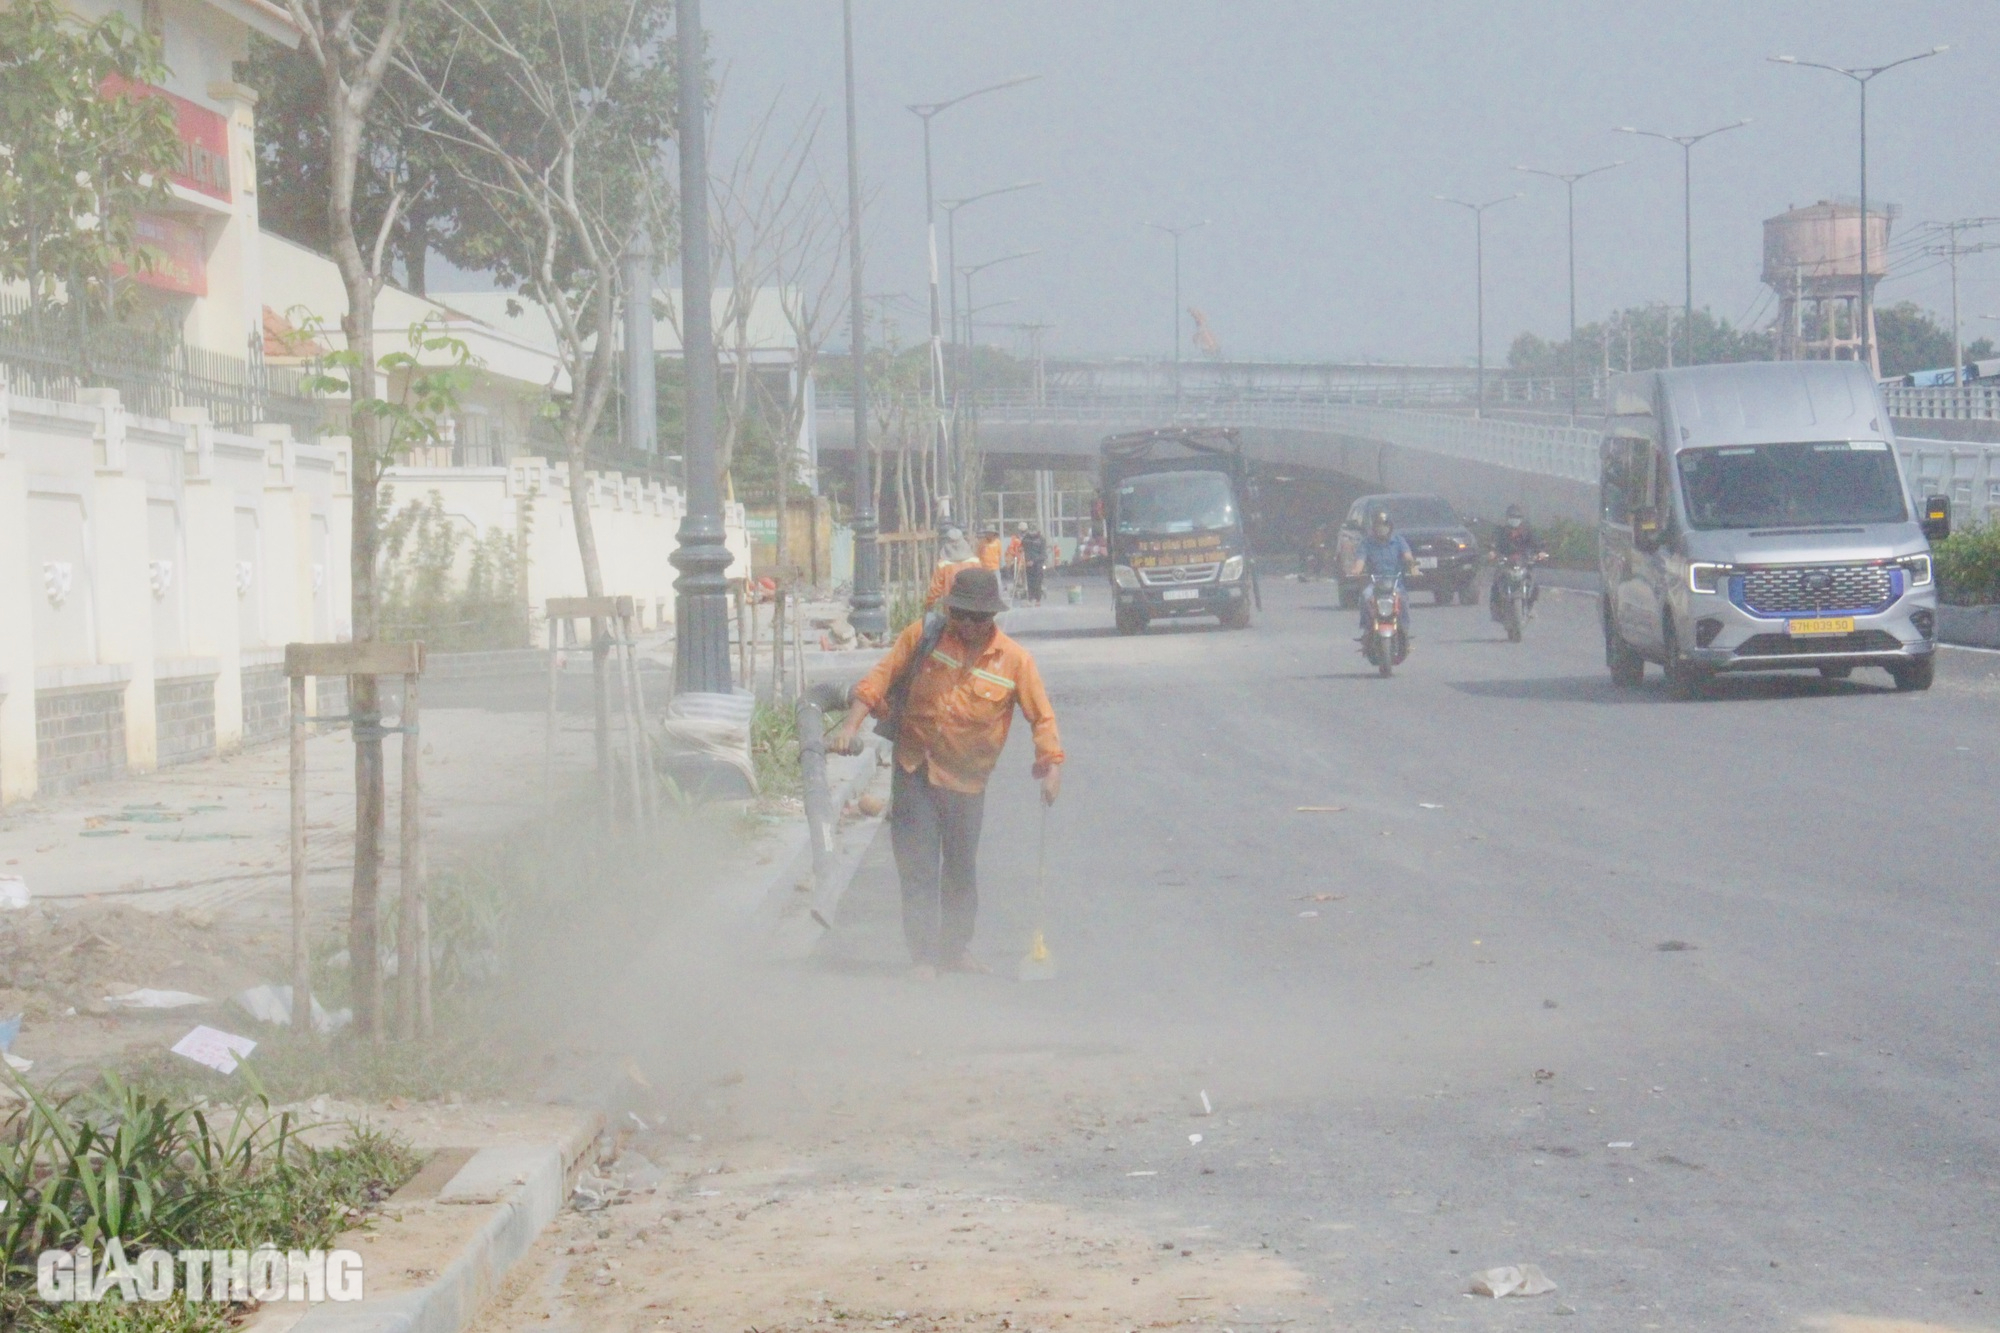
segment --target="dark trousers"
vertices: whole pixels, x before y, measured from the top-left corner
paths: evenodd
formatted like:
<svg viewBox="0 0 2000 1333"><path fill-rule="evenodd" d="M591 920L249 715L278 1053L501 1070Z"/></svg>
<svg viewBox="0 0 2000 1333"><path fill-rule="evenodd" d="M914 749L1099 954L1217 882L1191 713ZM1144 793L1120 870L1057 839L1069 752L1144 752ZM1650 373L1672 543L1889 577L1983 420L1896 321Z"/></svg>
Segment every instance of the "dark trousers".
<svg viewBox="0 0 2000 1333"><path fill-rule="evenodd" d="M910 773L897 766L892 781L891 835L902 893L904 930L913 961L943 967L963 956L974 932L977 905L976 858L982 824L984 794L965 794L930 782L926 765Z"/></svg>
<svg viewBox="0 0 2000 1333"><path fill-rule="evenodd" d="M1045 568L1040 562L1029 562L1026 567L1027 595L1030 601L1038 603L1043 599Z"/></svg>

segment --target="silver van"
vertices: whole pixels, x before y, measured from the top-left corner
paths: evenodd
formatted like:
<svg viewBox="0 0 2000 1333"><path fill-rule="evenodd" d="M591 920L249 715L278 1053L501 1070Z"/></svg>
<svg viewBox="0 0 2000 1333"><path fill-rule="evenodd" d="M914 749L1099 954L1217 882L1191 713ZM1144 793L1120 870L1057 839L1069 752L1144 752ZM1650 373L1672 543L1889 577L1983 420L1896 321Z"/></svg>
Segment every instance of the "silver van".
<svg viewBox="0 0 2000 1333"><path fill-rule="evenodd" d="M1718 672L1813 669L1830 678L1844 678L1857 666L1885 667L1900 690L1926 690L1933 679L1937 598L1930 542L1948 532L1948 509L1941 498L1913 506L1886 410L1866 366L1857 362L1732 363L1614 376L1601 455L1600 551L1607 664L1617 686L1637 687L1648 661L1663 665L1670 695L1688 698Z"/></svg>

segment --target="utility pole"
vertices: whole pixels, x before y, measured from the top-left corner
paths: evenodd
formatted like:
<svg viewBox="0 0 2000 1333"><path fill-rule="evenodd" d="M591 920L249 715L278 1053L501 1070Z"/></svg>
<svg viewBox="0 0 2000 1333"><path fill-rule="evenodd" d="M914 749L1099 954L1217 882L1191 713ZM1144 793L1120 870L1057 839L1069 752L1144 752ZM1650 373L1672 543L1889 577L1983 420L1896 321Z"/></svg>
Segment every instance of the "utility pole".
<svg viewBox="0 0 2000 1333"><path fill-rule="evenodd" d="M1979 253L2000 247L2000 243L1989 242L1967 245L1960 243L1959 236L1964 231L2000 224L2000 217L1977 217L1930 224L1931 229L1943 233L1947 238L1942 245L1925 247L1923 253L1948 258L1950 272L1951 307L1954 353L1952 384L1957 387L1963 380L1965 361L1959 300L1959 260L1961 256Z"/></svg>
<svg viewBox="0 0 2000 1333"><path fill-rule="evenodd" d="M1881 372L1875 343L1871 288L1867 164L1867 87L1874 78L1891 69L1947 52L1949 45L1938 45L1929 50L1899 59L1880 66L1847 68L1800 60L1789 55L1769 57L1769 62L1823 70L1843 76L1856 84L1859 91L1860 265L1860 330L1863 358L1877 377Z"/></svg>
<svg viewBox="0 0 2000 1333"><path fill-rule="evenodd" d="M1519 171L1543 176L1562 182L1566 188L1568 267L1569 339L1568 356L1570 415L1573 425L1578 413L1576 268L1574 199L1574 189L1577 182L1624 164L1622 160L1581 172L1561 173L1525 166L1516 167Z"/></svg>
<svg viewBox="0 0 2000 1333"><path fill-rule="evenodd" d="M1475 260L1477 368L1476 380L1475 418L1483 417L1485 366L1484 341L1483 251L1483 216L1487 209L1521 198L1521 193L1517 193L1481 203L1474 203L1439 195L1435 199L1468 209L1475 217Z"/></svg>
<svg viewBox="0 0 2000 1333"><path fill-rule="evenodd" d="M1694 135L1674 135L1627 126L1616 127L1616 131L1659 139L1676 144L1682 149L1684 161L1684 309L1683 332L1687 342L1684 360L1687 365L1694 365L1692 302L1692 219L1691 196L1691 155L1693 147L1713 136L1751 124L1747 118Z"/></svg>
<svg viewBox="0 0 2000 1333"><path fill-rule="evenodd" d="M868 430L866 311L863 283L862 209L857 122L852 0L843 0L843 44L844 56L850 286L850 335L853 388L853 427L855 495L852 518L854 563L849 620L858 637L876 640L886 635L888 628L880 573L878 497Z"/></svg>
<svg viewBox="0 0 2000 1333"><path fill-rule="evenodd" d="M706 66L699 0L676 0L676 35L679 94L677 134L680 168L682 322L686 387L684 468L687 505L672 562L681 573L676 581L676 687L680 693L730 693L729 622L726 571L731 561L722 514L716 449L717 367L713 335L705 124Z"/></svg>
<svg viewBox="0 0 2000 1333"><path fill-rule="evenodd" d="M1208 225L1208 219L1196 223L1174 226L1148 222L1146 226L1170 235L1173 243L1173 306L1172 381L1175 411L1180 412L1182 405L1181 352L1180 321L1182 317L1181 272L1181 240L1184 235Z"/></svg>
<svg viewBox="0 0 2000 1333"><path fill-rule="evenodd" d="M978 96L1034 81L1039 75L1023 75L938 102L911 104L906 108L922 120L926 215L926 236L929 288L930 369L932 384L932 403L936 420L937 500L941 517L948 518L952 487L946 473L949 462L950 432L946 417L942 317L938 247L935 224L936 207L931 132L931 121L943 111Z"/></svg>

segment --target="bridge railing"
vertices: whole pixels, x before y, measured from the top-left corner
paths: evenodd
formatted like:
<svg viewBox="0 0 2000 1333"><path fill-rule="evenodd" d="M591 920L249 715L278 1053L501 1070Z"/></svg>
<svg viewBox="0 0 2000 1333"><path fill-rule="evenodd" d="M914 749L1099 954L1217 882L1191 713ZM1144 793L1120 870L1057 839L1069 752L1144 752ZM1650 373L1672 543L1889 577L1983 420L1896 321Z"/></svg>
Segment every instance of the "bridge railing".
<svg viewBox="0 0 2000 1333"><path fill-rule="evenodd" d="M1884 386L1881 392L1891 417L1904 419L1966 420L1989 421L2000 420L2000 383L1977 382L1958 386L1914 387L1898 385Z"/></svg>
<svg viewBox="0 0 2000 1333"><path fill-rule="evenodd" d="M1056 405L982 400L979 419L987 425L1096 425L1109 431L1172 423L1218 425L1308 432L1359 437L1398 446L1536 474L1589 483L1596 482L1599 431L1590 427L1336 402L1258 401L1187 403L1180 412L1149 410L1142 402L1087 400Z"/></svg>

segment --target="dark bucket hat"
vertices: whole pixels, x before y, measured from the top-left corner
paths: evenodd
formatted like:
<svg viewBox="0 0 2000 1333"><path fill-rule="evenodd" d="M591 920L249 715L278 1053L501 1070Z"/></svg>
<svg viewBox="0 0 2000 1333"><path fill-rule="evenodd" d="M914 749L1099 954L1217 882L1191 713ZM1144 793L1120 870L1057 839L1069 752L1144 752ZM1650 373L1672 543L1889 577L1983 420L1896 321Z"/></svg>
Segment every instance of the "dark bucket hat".
<svg viewBox="0 0 2000 1333"><path fill-rule="evenodd" d="M997 571L982 568L959 570L944 601L945 608L978 613L999 614L1009 607L1001 597Z"/></svg>

